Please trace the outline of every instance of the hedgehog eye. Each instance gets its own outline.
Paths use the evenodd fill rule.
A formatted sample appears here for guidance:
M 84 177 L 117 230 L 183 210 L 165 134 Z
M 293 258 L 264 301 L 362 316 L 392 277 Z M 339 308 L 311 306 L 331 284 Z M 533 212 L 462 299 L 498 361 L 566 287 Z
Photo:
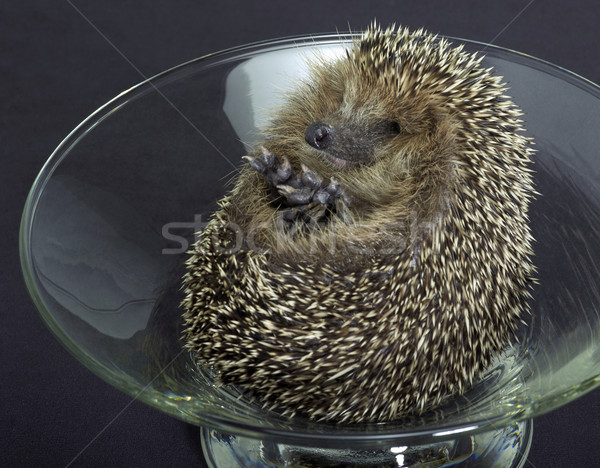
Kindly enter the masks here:
M 380 127 L 383 134 L 393 136 L 398 135 L 402 133 L 402 131 L 399 124 L 395 121 L 391 120 L 387 121 L 388 120 L 384 121 L 381 127 Z
M 394 134 L 399 134 L 401 133 L 401 129 L 399 124 L 395 121 L 390 121 L 389 123 L 388 121 L 389 129 L 389 133 Z
M 372 128 L 373 133 L 377 135 L 378 137 L 389 138 L 402 134 L 402 130 L 399 124 L 394 120 L 383 120 L 378 123 L 375 128 Z

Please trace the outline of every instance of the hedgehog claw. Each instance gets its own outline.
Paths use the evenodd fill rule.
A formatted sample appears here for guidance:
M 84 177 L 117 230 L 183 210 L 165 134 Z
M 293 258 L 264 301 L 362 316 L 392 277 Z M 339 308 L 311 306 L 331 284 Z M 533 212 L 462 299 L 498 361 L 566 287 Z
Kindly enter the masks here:
M 313 196 L 313 200 L 323 205 L 329 205 L 331 202 L 331 194 L 328 193 L 322 189 L 319 189 Z
M 321 188 L 323 184 L 323 179 L 318 175 L 312 171 L 306 166 L 302 163 L 302 172 L 301 179 L 304 185 L 316 190 Z
M 292 189 L 287 199 L 288 204 L 293 206 L 300 205 L 305 205 L 311 202 L 314 191 L 309 187 L 305 187 L 300 189 Z
M 276 164 L 278 162 L 276 156 L 265 148 L 261 146 L 262 154 L 260 158 L 260 159 L 267 168 L 273 168 Z
M 276 186 L 277 190 L 282 197 L 286 198 L 290 196 L 294 189 L 294 188 L 288 185 L 278 185 Z
M 262 161 L 252 156 L 244 156 L 243 159 L 246 159 L 249 163 L 252 168 L 258 172 L 262 174 L 265 174 L 266 170 L 266 168 L 262 162 Z
M 288 160 L 285 156 L 281 158 L 283 160 L 280 165 L 276 172 L 277 176 L 277 179 L 281 182 L 279 183 L 284 182 L 288 180 L 292 174 L 292 169 L 291 165 Z
M 328 193 L 334 196 L 340 192 L 341 188 L 339 184 L 336 179 L 332 178 L 331 178 L 329 183 L 327 187 L 325 188 Z

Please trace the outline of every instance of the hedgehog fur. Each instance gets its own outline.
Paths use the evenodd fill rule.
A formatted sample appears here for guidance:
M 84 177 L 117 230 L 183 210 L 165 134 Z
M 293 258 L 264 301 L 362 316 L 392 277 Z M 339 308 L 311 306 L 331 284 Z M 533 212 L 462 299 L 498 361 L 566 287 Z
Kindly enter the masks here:
M 481 66 L 481 58 L 424 31 L 391 27 L 383 31 L 374 22 L 343 56 L 333 62 L 318 58 L 310 62 L 310 77 L 290 93 L 265 132 L 262 147 L 247 157 L 231 192 L 224 199 L 190 254 L 184 279 L 184 339 L 186 348 L 203 364 L 214 368 L 223 384 L 233 385 L 254 401 L 289 416 L 300 415 L 316 420 L 350 423 L 388 421 L 435 407 L 446 397 L 465 392 L 509 342 L 525 310 L 535 270 L 527 211 L 533 196 L 530 140 L 523 135 L 521 112 L 506 95 L 502 79 Z

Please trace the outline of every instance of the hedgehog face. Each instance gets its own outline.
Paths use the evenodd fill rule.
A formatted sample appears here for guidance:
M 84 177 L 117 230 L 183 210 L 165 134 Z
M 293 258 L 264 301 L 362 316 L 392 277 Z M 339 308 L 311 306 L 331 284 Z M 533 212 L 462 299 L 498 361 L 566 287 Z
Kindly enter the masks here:
M 397 122 L 390 120 L 381 120 L 367 129 L 361 122 L 343 121 L 341 116 L 334 115 L 322 120 L 314 122 L 307 127 L 305 134 L 305 141 L 314 148 L 321 151 L 324 157 L 333 164 L 341 168 L 357 164 L 369 164 L 374 158 L 376 147 L 385 143 L 389 140 L 400 134 L 400 128 Z
M 434 126 L 433 112 L 427 112 L 420 101 L 412 96 L 405 97 L 391 91 L 384 74 L 374 75 L 362 69 L 359 63 L 345 60 L 316 71 L 313 80 L 317 85 L 302 91 L 305 102 L 312 104 L 314 108 L 306 109 L 305 120 L 297 124 L 296 135 L 303 136 L 305 141 L 311 148 L 303 148 L 315 158 L 323 160 L 334 171 L 372 165 L 383 158 L 391 159 L 397 157 L 407 145 L 412 137 L 431 132 Z
M 304 139 L 309 146 L 317 150 L 316 157 L 321 158 L 330 164 L 334 170 L 359 166 L 369 166 L 389 152 L 388 148 L 399 141 L 399 136 L 407 134 L 402 116 L 398 115 L 398 103 L 391 100 L 389 95 L 385 96 L 357 66 L 349 67 L 347 62 L 337 63 L 337 68 L 347 68 L 343 70 L 323 70 L 326 75 L 319 80 L 320 87 L 310 91 L 314 92 L 315 98 L 324 104 L 321 109 L 314 108 L 307 117 L 315 117 L 314 121 L 309 123 L 304 133 Z M 344 75 L 343 82 L 337 82 L 330 78 L 339 75 Z

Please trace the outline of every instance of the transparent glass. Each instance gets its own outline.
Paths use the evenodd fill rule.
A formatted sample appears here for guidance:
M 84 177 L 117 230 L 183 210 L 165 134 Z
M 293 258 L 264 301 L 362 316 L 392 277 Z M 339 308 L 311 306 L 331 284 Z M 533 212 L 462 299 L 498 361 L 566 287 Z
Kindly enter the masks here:
M 443 443 L 467 433 L 473 446 L 477 434 L 504 434 L 510 427 L 529 428 L 528 423 L 516 424 L 572 400 L 600 384 L 600 157 L 600 88 L 578 76 L 532 57 L 487 45 L 451 38 L 451 42 L 485 54 L 484 66 L 490 66 L 509 83 L 509 93 L 525 112 L 526 126 L 536 145 L 535 181 L 540 194 L 530 212 L 540 284 L 535 288 L 532 312 L 519 332 L 519 342 L 498 359 L 483 379 L 470 392 L 425 415 L 383 424 L 336 425 L 282 417 L 241 401 L 234 390 L 216 385 L 210 373 L 196 367 L 180 345 L 180 285 L 186 249 L 223 194 L 241 159 L 285 91 L 306 74 L 305 58 L 316 52 L 335 58 L 350 44 L 351 36 L 327 35 L 254 44 L 203 57 L 167 71 L 120 94 L 86 119 L 61 143 L 43 167 L 29 194 L 21 225 L 21 256 L 24 275 L 34 302 L 50 329 L 78 360 L 115 387 L 180 419 L 212 429 L 204 434 L 205 447 L 211 451 L 215 441 L 233 450 L 232 440 L 259 440 L 264 453 L 267 441 L 276 445 L 280 458 L 285 444 L 329 450 L 368 450 L 376 446 L 396 447 L 395 458 L 400 447 Z M 528 444 L 526 430 L 520 437 L 521 460 Z

